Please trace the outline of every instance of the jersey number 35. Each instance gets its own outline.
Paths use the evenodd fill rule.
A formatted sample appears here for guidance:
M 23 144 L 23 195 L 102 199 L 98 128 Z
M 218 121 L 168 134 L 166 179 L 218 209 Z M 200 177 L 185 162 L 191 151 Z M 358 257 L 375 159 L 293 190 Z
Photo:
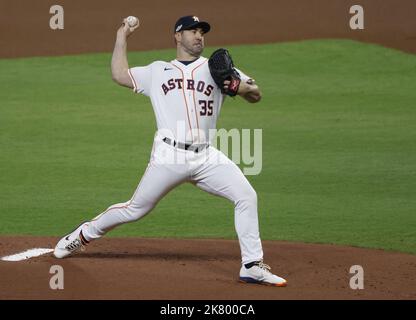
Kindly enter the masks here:
M 203 116 L 211 116 L 213 113 L 213 100 L 199 100 L 199 104 L 201 108 L 200 115 Z

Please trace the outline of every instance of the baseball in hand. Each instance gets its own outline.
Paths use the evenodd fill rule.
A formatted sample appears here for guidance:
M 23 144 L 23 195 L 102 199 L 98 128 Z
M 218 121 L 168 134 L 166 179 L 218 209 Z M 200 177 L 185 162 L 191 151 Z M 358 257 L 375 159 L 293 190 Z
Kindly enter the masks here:
M 139 20 L 138 18 L 133 16 L 128 16 L 130 17 L 126 17 L 128 18 L 126 19 L 129 26 L 130 27 L 134 27 L 139 24 Z

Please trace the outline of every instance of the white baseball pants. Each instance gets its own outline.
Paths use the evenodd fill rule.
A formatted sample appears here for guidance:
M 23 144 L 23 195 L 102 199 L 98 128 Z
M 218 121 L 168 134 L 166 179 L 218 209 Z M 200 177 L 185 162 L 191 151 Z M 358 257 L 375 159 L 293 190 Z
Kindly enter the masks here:
M 198 153 L 176 148 L 162 141 L 163 137 L 157 134 L 154 141 L 151 157 L 146 170 L 130 201 L 113 205 L 94 219 L 82 232 L 87 241 L 100 238 L 106 233 L 119 225 L 141 219 L 154 208 L 159 201 L 173 188 L 184 182 L 191 182 L 206 192 L 229 199 L 235 204 L 235 227 L 239 241 L 243 264 L 263 259 L 263 253 L 259 231 L 256 193 L 237 165 L 229 159 L 220 151 L 211 146 Z

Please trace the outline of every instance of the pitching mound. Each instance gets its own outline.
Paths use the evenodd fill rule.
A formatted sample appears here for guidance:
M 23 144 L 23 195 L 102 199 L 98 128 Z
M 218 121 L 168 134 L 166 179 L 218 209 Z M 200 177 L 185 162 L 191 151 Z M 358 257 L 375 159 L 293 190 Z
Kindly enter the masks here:
M 240 266 L 240 256 L 238 242 L 229 240 L 194 240 L 121 238 L 105 238 L 90 245 L 86 251 L 62 260 L 55 259 L 49 254 L 17 262 L 0 261 L 0 299 L 176 299 L 235 299 L 240 300 L 265 299 L 416 299 L 416 255 L 348 247 L 268 241 L 264 241 L 265 262 L 271 265 L 275 273 L 288 279 L 288 287 L 282 288 L 238 283 L 238 273 Z M 39 237 L 2 237 L 0 243 L 0 257 L 11 255 L 33 248 L 52 248 L 58 239 Z M 351 290 L 350 285 L 350 268 L 354 265 L 361 265 L 364 270 L 364 290 Z M 55 275 L 50 272 L 52 265 L 62 266 L 64 273 L 64 290 L 54 290 L 50 289 L 50 279 Z

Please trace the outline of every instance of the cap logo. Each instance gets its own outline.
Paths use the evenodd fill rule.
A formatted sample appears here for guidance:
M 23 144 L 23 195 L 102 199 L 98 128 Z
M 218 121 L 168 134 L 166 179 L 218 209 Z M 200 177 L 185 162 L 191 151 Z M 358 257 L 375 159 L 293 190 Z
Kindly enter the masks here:
M 193 18 L 195 22 L 199 22 L 199 18 L 195 16 L 193 16 Z
M 182 24 L 180 25 L 176 28 L 176 32 L 180 31 L 183 25 Z

